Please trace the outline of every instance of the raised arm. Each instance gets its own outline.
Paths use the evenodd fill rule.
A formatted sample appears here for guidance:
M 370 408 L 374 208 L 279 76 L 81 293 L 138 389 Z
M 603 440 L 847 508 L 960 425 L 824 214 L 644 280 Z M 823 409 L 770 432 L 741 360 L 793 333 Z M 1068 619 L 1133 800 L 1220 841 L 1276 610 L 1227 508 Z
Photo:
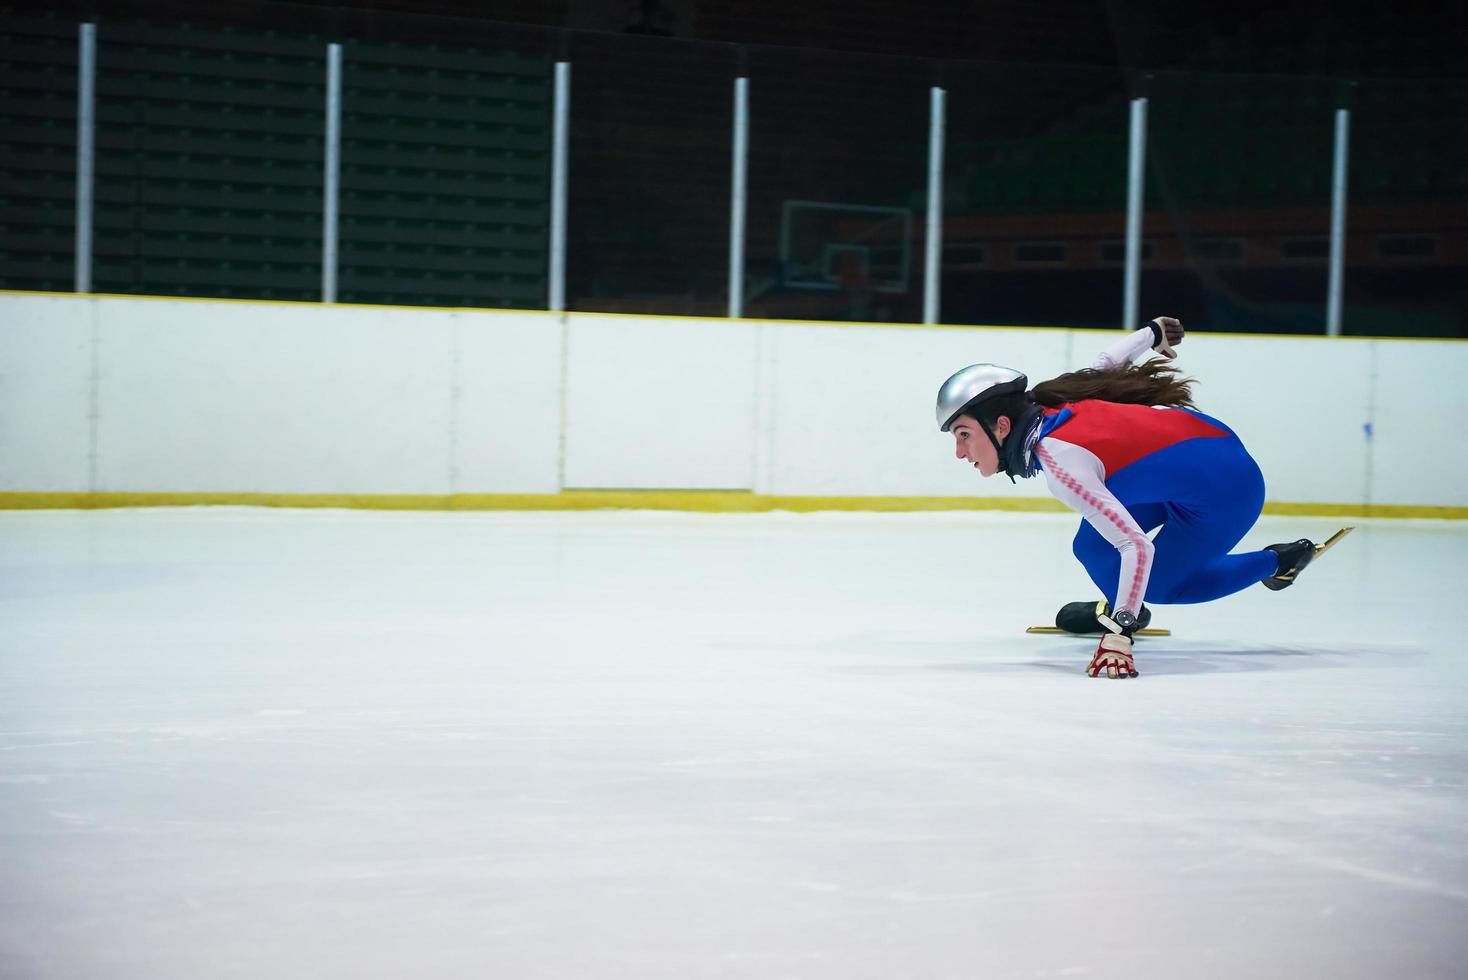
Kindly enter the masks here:
M 1124 336 L 1099 353 L 1090 366 L 1096 370 L 1115 370 L 1126 367 L 1135 361 L 1137 357 L 1150 349 L 1169 359 L 1177 357 L 1172 346 L 1182 343 L 1184 329 L 1180 321 L 1171 317 L 1156 317 L 1139 329 Z

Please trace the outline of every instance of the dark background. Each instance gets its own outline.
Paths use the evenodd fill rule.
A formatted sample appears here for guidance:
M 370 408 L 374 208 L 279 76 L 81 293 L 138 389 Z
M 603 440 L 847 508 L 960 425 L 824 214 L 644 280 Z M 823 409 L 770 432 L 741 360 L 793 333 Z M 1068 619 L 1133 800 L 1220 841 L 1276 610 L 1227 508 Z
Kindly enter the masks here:
M 550 65 L 572 62 L 568 308 L 720 316 L 726 307 L 731 79 L 748 76 L 751 92 L 746 314 L 758 317 L 919 320 L 929 87 L 947 90 L 942 320 L 946 322 L 1115 326 L 1120 316 L 1128 101 L 1149 98 L 1142 310 L 1169 309 L 1208 329 L 1303 333 L 1323 331 L 1333 114 L 1352 109 L 1345 332 L 1378 335 L 1468 336 L 1468 84 L 1463 55 L 1468 3 L 1343 9 L 1319 2 L 933 2 L 711 0 L 287 3 L 283 2 L 0 4 L 6 46 L 5 231 L 0 287 L 69 290 L 76 23 L 99 23 L 97 291 L 315 300 L 319 294 L 322 49 L 327 40 L 345 44 L 340 299 L 356 302 L 537 308 L 544 305 Z M 792 201 L 842 205 L 849 211 L 800 211 L 784 225 Z
M 125 13 L 170 18 L 320 29 L 344 21 L 361 26 L 376 16 L 404 14 L 726 42 L 945 59 L 971 59 L 1155 69 L 1192 67 L 1204 56 L 1215 69 L 1283 74 L 1464 76 L 1468 5 L 1459 0 L 1444 3 L 1352 5 L 1318 0 L 1232 0 L 1228 3 L 1154 0 L 930 0 L 921 3 L 890 0 L 400 0 L 277 3 L 100 2 L 7 4 L 11 8 L 116 16 Z M 1262 24 L 1282 46 L 1266 52 L 1233 42 L 1249 38 Z

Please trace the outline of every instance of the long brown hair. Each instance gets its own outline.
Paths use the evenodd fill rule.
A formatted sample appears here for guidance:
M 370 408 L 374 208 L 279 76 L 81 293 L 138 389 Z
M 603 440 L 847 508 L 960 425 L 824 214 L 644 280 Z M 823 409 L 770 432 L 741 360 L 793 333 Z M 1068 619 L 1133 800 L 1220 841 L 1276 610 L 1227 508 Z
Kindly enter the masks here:
M 1084 369 L 1064 374 L 1035 386 L 1031 393 L 1033 400 L 1042 406 L 1057 407 L 1066 403 L 1090 399 L 1119 403 L 1194 408 L 1191 390 L 1194 380 L 1182 376 L 1175 367 L 1163 360 L 1152 360 L 1139 364 L 1111 370 Z

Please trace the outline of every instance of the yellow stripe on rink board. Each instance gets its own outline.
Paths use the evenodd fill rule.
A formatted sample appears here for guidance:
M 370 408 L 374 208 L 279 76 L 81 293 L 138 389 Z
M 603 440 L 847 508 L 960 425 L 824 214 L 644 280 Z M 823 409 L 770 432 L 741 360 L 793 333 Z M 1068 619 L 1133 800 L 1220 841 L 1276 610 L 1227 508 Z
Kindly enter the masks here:
M 1049 498 L 879 497 L 853 496 L 758 495 L 743 490 L 569 490 L 558 493 L 534 494 L 467 494 L 433 495 L 110 492 L 0 492 L 0 509 L 95 509 L 149 507 L 234 506 L 392 510 L 439 510 L 443 511 L 645 509 L 707 512 L 828 511 L 875 511 L 879 512 L 999 510 L 1065 512 L 1064 504 Z
M 97 509 L 152 507 L 234 506 L 443 511 L 516 511 L 623 509 L 647 509 L 720 513 L 848 511 L 853 512 L 991 511 L 1067 513 L 1064 504 L 1049 497 L 928 497 L 764 495 L 734 490 L 569 490 L 558 493 L 532 494 L 457 494 L 439 495 L 377 494 L 46 492 L 0 492 L 0 510 Z M 1373 505 L 1281 502 L 1264 505 L 1265 514 L 1310 517 L 1360 517 L 1436 519 L 1468 519 L 1468 506 Z
M 1459 506 L 1363 504 L 1267 502 L 1263 509 L 1264 514 L 1286 516 L 1331 517 L 1349 518 L 1356 517 L 1412 519 L 1438 519 L 1451 520 L 1468 519 L 1468 507 Z

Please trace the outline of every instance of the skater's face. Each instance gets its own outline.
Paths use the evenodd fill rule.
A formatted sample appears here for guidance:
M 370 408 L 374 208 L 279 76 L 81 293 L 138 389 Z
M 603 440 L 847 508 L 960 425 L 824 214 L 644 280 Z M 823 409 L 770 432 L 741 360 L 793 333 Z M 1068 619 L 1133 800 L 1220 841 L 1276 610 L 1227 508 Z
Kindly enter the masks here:
M 977 421 L 965 415 L 954 422 L 950 430 L 955 438 L 955 449 L 957 458 L 971 463 L 985 478 L 993 475 L 999 470 L 999 460 L 995 448 Z M 1002 415 L 993 426 L 995 438 L 1002 444 L 1010 430 L 1010 419 Z

